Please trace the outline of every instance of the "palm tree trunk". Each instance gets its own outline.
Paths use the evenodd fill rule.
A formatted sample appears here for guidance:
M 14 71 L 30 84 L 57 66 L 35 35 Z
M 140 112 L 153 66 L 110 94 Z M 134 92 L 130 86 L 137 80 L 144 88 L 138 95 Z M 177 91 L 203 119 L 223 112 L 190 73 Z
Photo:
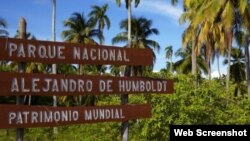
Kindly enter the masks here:
M 52 7 L 53 5 L 52 10 L 52 40 L 55 41 L 56 41 L 56 34 L 55 30 L 56 31 L 55 27 L 56 17 L 56 0 L 52 0 Z M 56 64 L 52 64 L 52 74 L 56 74 L 57 72 L 57 66 Z M 57 96 L 53 96 L 53 106 L 56 107 L 57 107 Z M 53 133 L 56 134 L 57 134 L 57 129 L 55 126 L 53 129 Z
M 131 47 L 131 0 L 128 0 L 128 47 Z
M 210 42 L 209 41 L 209 45 L 207 49 L 206 47 L 206 55 L 207 53 L 206 57 L 206 61 L 207 65 L 208 73 L 209 80 L 211 80 L 211 63 L 212 49 L 212 44 L 214 43 Z
M 209 80 L 211 80 L 211 65 L 209 60 L 208 65 L 208 70 Z
M 228 65 L 227 71 L 226 84 L 226 88 L 229 93 L 229 89 L 230 75 L 230 68 L 231 62 L 230 64 L 231 60 L 231 53 L 232 43 L 232 39 L 233 35 L 232 34 L 234 33 L 230 32 L 229 36 L 228 39 L 229 37 L 228 44 L 228 59 L 227 57 Z
M 197 60 L 195 50 L 195 45 L 193 41 L 192 48 L 192 74 L 195 75 L 196 75 L 197 71 Z
M 171 65 L 170 63 L 170 70 L 172 74 L 173 72 L 173 64 L 172 55 L 171 57 L 171 62 L 170 60 Z
M 246 76 L 247 86 L 248 98 L 250 101 L 250 65 L 249 50 L 249 35 L 246 35 L 245 40 L 245 48 L 244 46 L 245 50 L 245 58 L 246 62 L 245 60 L 246 66 Z
M 128 14 L 128 46 L 130 49 L 131 45 L 131 0 L 127 0 L 128 4 L 127 2 L 128 8 L 127 10 Z M 127 141 L 129 140 L 128 136 L 129 138 L 129 130 L 128 132 L 129 128 L 129 122 L 127 121 L 123 122 L 122 121 L 121 134 L 121 140 L 123 141 Z M 128 96 L 129 98 L 128 94 L 125 94 L 121 96 L 121 104 L 124 105 L 128 104 Z M 124 75 L 128 77 L 131 76 L 131 67 L 127 66 L 126 67 Z
M 79 75 L 82 75 L 83 73 L 83 65 L 79 64 Z M 82 104 L 82 95 L 80 95 L 79 98 L 79 106 L 83 105 Z
M 219 59 L 219 55 L 215 55 L 217 56 L 217 66 L 219 77 L 220 78 L 221 78 L 220 65 Z
M 55 33 L 56 35 L 55 29 L 56 31 L 55 26 L 56 12 L 56 0 L 52 0 L 53 7 L 52 8 L 52 40 L 55 41 L 56 41 L 56 36 Z M 57 65 L 56 64 L 52 64 L 52 74 L 56 74 L 57 70 L 57 67 L 56 69 Z M 55 96 L 53 96 L 53 106 L 56 107 L 57 105 L 57 97 Z

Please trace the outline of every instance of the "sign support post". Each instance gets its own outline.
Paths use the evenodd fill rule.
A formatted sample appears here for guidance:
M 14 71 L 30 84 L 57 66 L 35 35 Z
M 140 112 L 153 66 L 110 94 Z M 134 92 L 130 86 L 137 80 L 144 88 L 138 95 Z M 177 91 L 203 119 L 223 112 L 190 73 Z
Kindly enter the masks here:
M 127 5 L 128 21 L 128 32 L 127 36 L 128 42 L 128 48 L 131 48 L 131 22 L 132 24 L 131 19 L 131 0 L 128 0 L 126 1 Z M 121 140 L 124 141 L 128 141 L 129 139 L 129 121 L 124 121 L 126 122 L 122 122 L 121 129 Z M 128 94 L 124 94 L 126 95 L 121 95 L 121 104 L 124 105 L 128 104 L 128 98 L 129 98 Z M 132 67 L 128 66 L 126 66 L 124 75 L 127 77 L 131 77 L 132 72 L 131 74 Z
M 22 17 L 21 17 L 19 23 L 19 27 L 18 29 L 19 35 L 17 36 L 21 39 L 25 39 L 26 33 L 26 22 L 24 18 Z M 16 141 L 23 141 L 24 133 L 24 128 L 17 128 L 16 131 Z M 20 62 L 19 64 L 18 62 L 18 72 L 21 73 L 25 73 L 25 64 L 24 62 Z M 23 105 L 24 103 L 24 97 L 22 96 L 17 96 L 16 99 L 16 104 L 19 105 Z
M 56 0 L 52 0 L 52 7 L 53 5 L 52 10 L 52 39 L 55 43 L 56 39 L 55 25 L 56 19 Z M 56 74 L 57 72 L 57 64 L 52 64 L 52 74 Z M 53 106 L 56 107 L 57 107 L 57 96 L 53 96 Z M 53 133 L 56 134 L 58 133 L 56 132 L 58 132 L 56 127 L 53 128 Z
M 121 127 L 121 131 L 122 141 L 128 141 L 128 136 L 129 130 L 128 132 L 129 128 L 129 121 L 124 121 L 123 123 L 122 121 Z M 129 98 L 128 94 L 123 94 L 125 95 L 121 95 L 121 105 L 127 105 L 128 103 L 128 96 Z M 124 76 L 129 77 L 131 76 L 131 70 L 130 66 L 126 66 L 124 74 Z

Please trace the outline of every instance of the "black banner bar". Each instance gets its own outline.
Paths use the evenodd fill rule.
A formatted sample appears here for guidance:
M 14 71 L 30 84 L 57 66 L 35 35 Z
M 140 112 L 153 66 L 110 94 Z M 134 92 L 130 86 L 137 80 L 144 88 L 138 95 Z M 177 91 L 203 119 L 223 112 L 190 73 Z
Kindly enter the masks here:
M 193 140 L 200 140 L 207 139 L 215 141 L 216 140 L 222 140 L 229 139 L 241 141 L 249 141 L 250 139 L 250 125 L 170 125 L 170 141 L 174 141 Z

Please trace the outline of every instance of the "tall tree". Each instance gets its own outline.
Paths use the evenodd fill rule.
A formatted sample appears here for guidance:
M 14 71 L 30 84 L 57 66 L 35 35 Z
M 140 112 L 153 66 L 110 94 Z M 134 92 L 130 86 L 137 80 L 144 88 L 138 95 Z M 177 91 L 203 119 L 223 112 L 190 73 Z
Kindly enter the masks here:
M 0 19 L 0 37 L 4 37 L 8 36 L 8 32 L 4 29 L 7 27 L 7 24 L 5 20 L 1 18 Z
M 128 15 L 128 22 L 127 20 L 128 24 L 128 37 L 127 35 L 128 41 L 128 45 L 130 48 L 131 38 L 131 3 L 133 0 L 125 0 L 125 3 Z M 139 1 L 141 0 L 134 0 L 135 5 L 136 8 L 139 4 L 141 2 Z M 121 6 L 121 0 L 116 0 L 116 3 L 119 5 L 117 6 Z
M 166 59 L 169 59 L 170 61 L 170 71 L 173 72 L 173 61 L 172 60 L 173 50 L 172 46 L 168 46 L 165 48 L 166 56 L 165 54 Z
M 192 49 L 191 45 L 188 45 L 188 47 L 179 49 L 175 54 L 175 56 L 180 57 L 181 57 L 181 59 L 175 62 L 174 65 L 174 70 L 179 73 L 182 73 L 187 74 L 192 72 L 192 53 L 191 55 Z M 205 64 L 205 60 L 200 54 L 197 58 L 197 70 L 198 74 L 201 74 L 202 71 L 204 73 L 207 74 L 207 69 Z
M 102 6 L 101 7 L 97 6 L 96 5 L 92 6 L 92 10 L 89 14 L 88 17 L 89 15 L 89 21 L 87 21 L 91 24 L 90 25 L 95 27 L 96 26 L 97 26 L 100 32 L 99 38 L 100 44 L 103 44 L 104 40 L 103 30 L 106 26 L 108 30 L 110 27 L 110 20 L 108 16 L 107 17 L 108 4 L 106 4 Z M 104 71 L 106 70 L 106 66 L 104 65 L 96 65 L 97 69 L 100 74 Z
M 247 0 L 240 0 L 242 1 L 234 0 L 219 0 L 221 1 L 213 0 L 185 0 L 184 3 L 184 9 L 187 10 L 191 7 L 191 12 L 189 14 L 189 18 L 191 22 L 192 27 L 195 29 L 201 27 L 204 20 L 209 22 L 213 24 L 218 23 L 222 24 L 221 25 L 220 32 L 222 32 L 221 37 L 219 40 L 220 44 L 219 45 L 220 49 L 227 53 L 228 66 L 227 73 L 227 88 L 229 88 L 230 72 L 230 58 L 233 39 L 235 31 L 238 30 L 241 25 L 244 25 L 245 27 L 249 27 L 249 1 Z M 193 32 L 195 36 L 199 32 Z
M 131 21 L 132 23 L 132 27 L 131 32 L 132 30 L 131 37 L 131 48 L 147 48 L 152 50 L 152 54 L 154 57 L 154 61 L 156 57 L 156 56 L 153 51 L 154 50 L 159 51 L 160 47 L 159 43 L 156 41 L 148 38 L 152 35 L 158 35 L 159 33 L 158 29 L 152 27 L 152 20 L 149 20 L 143 17 L 138 17 L 140 18 L 133 17 Z M 126 30 L 122 32 L 117 34 L 112 40 L 112 42 L 113 44 L 118 43 L 125 42 L 128 44 L 127 36 L 128 30 L 127 19 L 122 21 L 121 20 L 120 28 L 124 30 Z M 143 70 L 142 71 L 142 67 L 136 67 L 134 71 L 135 74 L 141 74 Z
M 131 1 L 133 0 L 125 0 L 126 7 L 128 15 L 128 32 L 127 37 L 128 43 L 128 47 L 130 47 L 131 41 Z M 121 136 L 122 141 L 126 141 L 130 140 L 128 138 L 128 129 L 129 125 L 128 121 L 126 121 L 122 123 L 121 135 L 122 137 Z M 129 77 L 130 75 L 131 77 L 131 71 L 132 67 L 131 66 L 127 66 L 125 69 L 124 75 Z M 127 95 L 122 95 L 121 98 L 121 104 L 123 105 L 128 103 L 128 95 L 126 94 Z M 140 0 L 136 0 L 134 1 L 135 3 L 135 7 L 139 6 Z M 121 0 L 116 0 L 116 3 L 119 5 L 117 6 L 121 6 Z
M 183 4 L 184 6 L 184 12 L 181 16 L 180 19 L 180 23 L 189 22 L 189 24 L 187 28 L 184 32 L 182 36 L 182 41 L 183 47 L 187 47 L 188 45 L 192 47 L 191 53 L 192 53 L 191 57 L 192 61 L 192 74 L 195 75 L 196 75 L 197 71 L 197 55 L 195 51 L 199 50 L 198 49 L 197 44 L 197 34 L 199 31 L 199 27 L 198 29 L 196 25 L 193 25 L 193 21 L 196 14 L 197 14 L 197 10 L 198 10 L 202 3 L 201 2 L 197 0 L 198 1 L 193 0 L 187 1 L 185 0 Z M 175 0 L 174 2 L 176 2 Z
M 208 19 L 213 22 L 217 21 L 218 20 L 221 22 L 224 35 L 224 39 L 221 40 L 221 42 L 220 47 L 227 51 L 228 68 L 227 71 L 227 88 L 229 88 L 230 72 L 230 68 L 231 62 L 230 64 L 231 55 L 231 51 L 234 34 L 235 31 L 239 29 L 238 27 L 242 25 L 249 25 L 249 11 L 248 9 L 249 5 L 249 1 L 247 0 L 240 0 L 242 1 L 234 0 L 220 0 L 222 1 L 213 0 L 207 1 L 209 0 L 203 2 L 203 4 L 202 8 L 200 8 L 198 13 L 203 13 L 203 19 Z M 197 18 L 193 18 L 196 19 L 196 23 L 197 23 L 201 21 Z M 242 20 L 237 20 L 240 19 Z
M 248 98 L 250 101 L 250 59 L 249 52 L 250 34 L 250 11 L 250 1 L 248 0 L 241 0 L 243 1 L 238 1 L 240 2 L 239 7 L 239 12 L 242 13 L 239 21 L 242 23 L 243 31 L 244 31 L 243 42 L 244 50 L 245 54 L 246 74 L 247 88 Z
M 64 26 L 69 28 L 65 30 L 61 34 L 64 41 L 73 43 L 90 44 L 96 44 L 98 43 L 94 40 L 95 36 L 97 38 L 102 38 L 104 37 L 100 36 L 101 34 L 99 29 L 94 29 L 94 27 L 90 25 L 90 22 L 85 18 L 83 12 L 82 14 L 75 12 L 77 13 L 73 13 L 70 18 L 64 21 Z M 79 66 L 78 70 L 80 75 L 82 75 L 83 71 L 83 65 L 79 64 Z M 83 103 L 81 101 L 81 97 L 80 99 L 79 97 L 80 101 L 79 103 Z M 87 104 L 86 102 L 85 104 Z
M 232 79 L 235 84 L 236 82 L 236 85 L 234 95 L 237 96 L 238 96 L 238 92 L 239 94 L 242 90 L 242 81 L 246 80 L 245 79 L 245 58 L 243 53 L 241 49 L 239 48 L 232 48 L 231 57 L 230 63 L 231 61 L 230 69 L 231 81 Z M 225 59 L 224 64 L 228 64 L 228 60 L 226 60 Z
M 249 32 L 250 30 L 248 30 L 248 34 L 246 36 L 245 34 L 244 47 L 245 53 L 246 71 L 246 76 L 247 86 L 248 98 L 250 101 L 250 62 L 249 47 L 250 39 L 249 39 L 250 37 Z
M 56 41 L 56 30 L 55 26 L 56 22 L 56 0 L 52 0 L 52 41 Z M 57 72 L 57 64 L 52 64 L 52 74 L 56 74 Z M 56 107 L 57 107 L 57 102 L 58 104 L 57 100 L 57 96 L 53 96 L 53 106 Z M 53 128 L 54 135 L 55 134 L 57 134 L 57 128 Z
M 101 36 L 103 36 L 103 29 L 104 29 L 106 25 L 108 30 L 110 27 L 110 20 L 108 16 L 106 15 L 108 8 L 108 4 L 106 4 L 101 7 L 94 5 L 96 6 L 92 6 L 92 11 L 88 14 L 90 15 L 88 15 L 90 19 L 89 20 L 90 24 L 94 26 L 97 26 L 100 31 Z M 98 38 L 102 40 L 100 40 L 100 44 L 104 44 L 103 43 L 104 38 Z
M 62 31 L 62 38 L 67 42 L 77 43 L 88 44 L 97 44 L 97 43 L 94 39 L 95 37 L 99 38 L 100 32 L 100 30 L 96 29 L 92 26 L 90 24 L 86 18 L 85 18 L 83 13 L 81 14 L 76 12 L 72 14 L 70 18 L 64 21 L 64 26 L 69 28 L 66 30 Z

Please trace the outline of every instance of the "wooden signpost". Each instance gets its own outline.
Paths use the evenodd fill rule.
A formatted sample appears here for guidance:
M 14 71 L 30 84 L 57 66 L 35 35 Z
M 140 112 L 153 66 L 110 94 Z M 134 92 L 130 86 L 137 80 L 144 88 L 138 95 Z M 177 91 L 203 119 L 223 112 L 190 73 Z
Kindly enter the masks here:
M 74 124 L 93 123 L 100 122 L 123 121 L 131 120 L 141 118 L 147 118 L 151 117 L 151 107 L 148 103 L 143 105 L 134 105 L 112 106 L 108 106 L 74 107 L 63 107 L 41 106 L 26 106 L 22 105 L 18 106 L 14 105 L 0 105 L 1 112 L 0 121 L 0 129 L 15 128 L 43 127 L 61 126 L 65 125 Z
M 48 96 L 57 95 L 55 96 L 66 95 L 93 95 L 116 94 L 130 94 L 149 93 L 162 94 L 173 93 L 174 84 L 172 80 L 155 79 L 151 78 L 135 77 L 122 77 L 100 76 L 88 76 L 66 75 L 34 74 L 0 72 L 0 96 L 44 95 Z M 98 45 L 85 45 L 73 43 L 51 42 L 47 41 L 29 40 L 9 38 L 0 38 L 0 60 L 6 60 L 20 62 L 39 62 L 49 64 L 59 63 L 82 64 L 91 64 L 96 65 L 105 64 L 120 65 L 143 66 L 152 66 L 153 62 L 153 54 L 151 50 L 147 49 L 123 48 Z M 0 128 L 21 128 L 55 126 L 74 124 L 90 123 L 112 121 L 127 121 L 132 119 L 145 118 L 151 117 L 151 107 L 149 104 L 139 105 L 102 106 L 84 107 L 56 107 L 42 106 L 4 105 L 0 105 Z

